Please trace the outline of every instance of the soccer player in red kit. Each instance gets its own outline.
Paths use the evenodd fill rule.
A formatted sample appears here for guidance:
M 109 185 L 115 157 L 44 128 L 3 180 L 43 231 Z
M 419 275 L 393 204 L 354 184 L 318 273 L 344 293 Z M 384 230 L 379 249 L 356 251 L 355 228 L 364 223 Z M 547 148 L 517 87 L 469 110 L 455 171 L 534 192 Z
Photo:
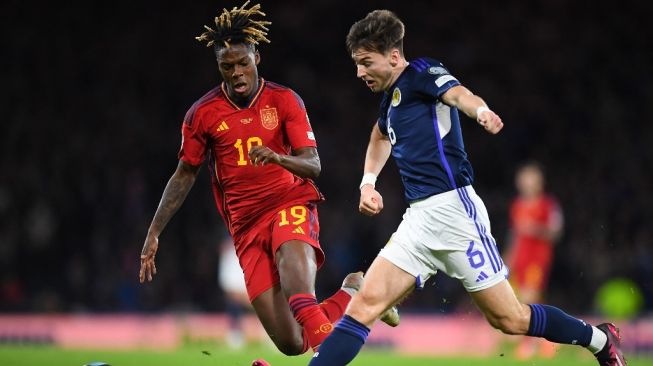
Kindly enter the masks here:
M 547 287 L 549 275 L 553 260 L 554 246 L 561 233 L 563 225 L 563 217 L 556 199 L 544 191 L 545 180 L 542 167 L 537 162 L 529 162 L 519 168 L 515 176 L 515 184 L 518 194 L 511 204 L 510 211 L 510 219 L 512 235 L 512 243 L 506 257 L 511 269 L 511 282 L 517 294 L 522 301 L 528 303 L 538 303 L 543 301 L 543 294 Z M 556 345 L 543 339 L 525 337 L 520 339 L 520 343 L 516 350 L 516 356 L 520 359 L 527 359 L 533 356 L 539 347 L 541 356 L 553 357 Z
M 147 235 L 141 257 L 140 281 L 151 280 L 156 271 L 154 259 L 158 246 L 158 238 L 167 223 L 181 205 L 194 182 L 200 167 L 207 156 L 216 205 L 233 238 L 238 258 L 244 274 L 249 298 L 260 321 L 279 350 L 288 355 L 302 354 L 310 347 L 315 350 L 332 329 L 332 323 L 340 318 L 351 297 L 362 281 L 362 273 L 351 274 L 346 277 L 341 290 L 320 304 L 316 301 L 314 286 L 316 272 L 325 260 L 318 241 L 319 225 L 316 204 L 324 198 L 312 181 L 320 172 L 320 163 L 315 140 L 302 99 L 290 89 L 260 78 L 257 68 L 261 58 L 256 47 L 260 41 L 267 42 L 267 21 L 253 19 L 265 15 L 258 4 L 247 9 L 247 2 L 241 7 L 223 11 L 198 39 L 214 49 L 223 82 L 194 103 L 186 115 L 182 127 L 182 140 L 178 167 L 166 187 Z

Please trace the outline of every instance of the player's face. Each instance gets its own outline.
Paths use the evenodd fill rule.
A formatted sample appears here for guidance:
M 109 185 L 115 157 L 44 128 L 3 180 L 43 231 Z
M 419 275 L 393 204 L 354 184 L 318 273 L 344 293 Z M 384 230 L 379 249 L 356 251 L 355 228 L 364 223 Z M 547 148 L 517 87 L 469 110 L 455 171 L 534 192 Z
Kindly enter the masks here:
M 528 166 L 521 169 L 517 175 L 516 180 L 516 185 L 519 192 L 521 196 L 528 197 L 533 197 L 539 195 L 543 191 L 544 185 L 544 179 L 541 171 L 537 168 Z
M 361 49 L 353 51 L 352 56 L 357 68 L 357 77 L 363 80 L 372 92 L 381 92 L 390 88 L 393 82 L 393 53 L 386 55 L 372 51 Z
M 258 77 L 257 66 L 260 61 L 259 52 L 244 44 L 235 44 L 230 47 L 221 49 L 217 54 L 218 67 L 225 84 L 229 96 L 235 99 L 246 99 L 256 92 L 258 85 Z

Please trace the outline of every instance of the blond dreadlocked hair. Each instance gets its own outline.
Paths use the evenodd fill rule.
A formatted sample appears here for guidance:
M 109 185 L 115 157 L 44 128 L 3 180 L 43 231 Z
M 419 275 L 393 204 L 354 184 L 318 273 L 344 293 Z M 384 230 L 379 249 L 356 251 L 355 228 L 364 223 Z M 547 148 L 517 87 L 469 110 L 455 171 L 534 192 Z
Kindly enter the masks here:
M 261 20 L 255 20 L 251 18 L 256 15 L 265 16 L 266 14 L 260 10 L 260 4 L 253 5 L 250 9 L 245 9 L 250 1 L 248 0 L 239 8 L 235 7 L 231 10 L 223 9 L 222 13 L 215 18 L 215 29 L 205 25 L 206 31 L 196 38 L 199 42 L 207 42 L 206 47 L 213 47 L 217 50 L 224 47 L 229 48 L 232 43 L 245 43 L 252 46 L 256 46 L 261 42 L 271 43 L 266 37 L 269 30 L 267 27 L 272 22 Z

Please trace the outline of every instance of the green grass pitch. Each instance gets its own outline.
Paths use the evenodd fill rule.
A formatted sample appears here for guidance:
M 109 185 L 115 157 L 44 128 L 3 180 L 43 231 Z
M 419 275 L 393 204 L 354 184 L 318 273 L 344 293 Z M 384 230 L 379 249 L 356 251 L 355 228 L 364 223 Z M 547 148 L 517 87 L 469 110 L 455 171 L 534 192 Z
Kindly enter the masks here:
M 215 346 L 211 347 L 188 347 L 172 352 L 140 351 L 110 351 L 64 350 L 53 347 L 27 346 L 13 346 L 1 345 L 0 350 L 0 365 L 5 366 L 80 366 L 93 361 L 102 361 L 114 366 L 182 366 L 186 365 L 199 366 L 250 366 L 253 359 L 264 358 L 274 366 L 306 366 L 311 355 L 295 357 L 287 357 L 268 347 L 251 347 L 238 351 L 232 351 Z M 585 351 L 567 347 L 557 353 L 555 358 L 546 360 L 536 358 L 526 361 L 518 361 L 508 354 L 500 354 L 483 358 L 442 358 L 405 356 L 386 351 L 364 350 L 351 365 L 390 366 L 424 366 L 428 365 L 447 366 L 462 366 L 467 365 L 482 366 L 538 366 L 561 365 L 584 366 L 596 365 L 594 359 Z M 632 366 L 653 366 L 653 357 L 649 358 L 632 358 L 628 363 Z

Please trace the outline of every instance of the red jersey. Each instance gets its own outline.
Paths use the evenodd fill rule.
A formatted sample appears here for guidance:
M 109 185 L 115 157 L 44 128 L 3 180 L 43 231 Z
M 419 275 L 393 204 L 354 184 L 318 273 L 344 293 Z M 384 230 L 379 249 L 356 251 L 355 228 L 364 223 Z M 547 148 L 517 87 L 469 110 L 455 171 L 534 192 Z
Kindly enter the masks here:
M 209 92 L 195 103 L 186 114 L 182 128 L 182 141 L 179 159 L 193 166 L 200 165 L 207 156 L 216 205 L 232 236 L 238 233 L 250 223 L 272 210 L 281 209 L 295 203 L 303 203 L 322 200 L 323 197 L 311 180 L 298 177 L 276 164 L 254 167 L 248 159 L 248 153 L 252 146 L 263 145 L 280 154 L 290 154 L 294 150 L 304 147 L 316 147 L 316 143 L 303 102 L 291 89 L 260 79 L 259 88 L 247 107 L 241 108 L 229 98 L 223 84 Z
M 554 198 L 546 195 L 542 195 L 534 200 L 524 200 L 520 198 L 516 198 L 512 203 L 510 211 L 511 225 L 515 228 L 533 225 L 534 226 L 550 228 L 562 219 L 558 204 Z M 513 243 L 515 252 L 515 265 L 519 266 L 524 263 L 535 262 L 547 267 L 552 263 L 553 249 L 553 244 L 551 240 L 539 238 L 533 235 L 519 234 L 516 229 Z

